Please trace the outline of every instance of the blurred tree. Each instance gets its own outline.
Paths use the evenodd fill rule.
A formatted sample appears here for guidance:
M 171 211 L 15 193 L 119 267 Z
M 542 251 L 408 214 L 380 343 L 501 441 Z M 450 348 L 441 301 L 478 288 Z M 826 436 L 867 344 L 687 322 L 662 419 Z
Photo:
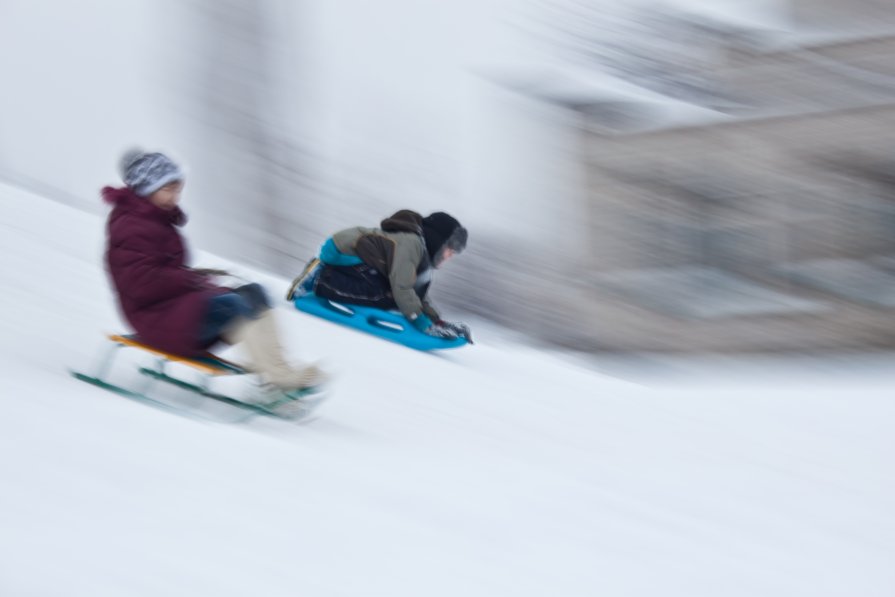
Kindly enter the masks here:
M 286 91 L 278 69 L 284 48 L 280 22 L 286 20 L 280 12 L 293 8 L 273 0 L 244 1 L 238 0 L 197 0 L 194 5 L 200 20 L 200 62 L 198 66 L 198 86 L 201 156 L 199 161 L 205 164 L 199 174 L 217 203 L 214 207 L 216 229 L 210 244 L 217 250 L 247 262 L 252 262 L 281 273 L 290 273 L 295 267 L 294 239 L 300 235 L 301 219 L 296 217 L 296 204 L 308 196 L 300 169 L 302 161 L 297 144 L 291 137 L 281 108 Z

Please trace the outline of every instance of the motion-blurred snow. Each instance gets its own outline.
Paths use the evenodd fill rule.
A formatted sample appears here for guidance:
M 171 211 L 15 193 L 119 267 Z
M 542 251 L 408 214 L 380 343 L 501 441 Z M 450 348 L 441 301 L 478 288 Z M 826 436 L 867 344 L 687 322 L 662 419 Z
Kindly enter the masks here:
M 67 371 L 89 368 L 106 332 L 122 329 L 101 267 L 102 219 L 8 186 L 0 186 L 0 266 L 4 276 L 0 321 L 0 480 L 0 592 L 4 595 L 128 596 L 173 595 L 513 595 L 848 596 L 886 597 L 894 591 L 895 479 L 892 472 L 893 378 L 887 371 L 841 379 L 775 378 L 669 386 L 617 379 L 553 354 L 518 345 L 498 330 L 478 325 L 476 346 L 441 354 L 422 354 L 312 318 L 281 304 L 277 311 L 294 357 L 324 359 L 338 374 L 332 399 L 305 425 L 260 418 L 246 425 L 208 424 L 177 417 L 78 382 Z M 265 282 L 273 297 L 280 297 L 288 281 L 203 253 L 202 265 L 226 265 L 239 274 Z M 179 391 L 157 388 L 164 399 L 184 403 Z M 214 406 L 192 398 L 192 407 L 215 416 Z M 118 381 L 136 381 L 133 369 L 118 368 Z

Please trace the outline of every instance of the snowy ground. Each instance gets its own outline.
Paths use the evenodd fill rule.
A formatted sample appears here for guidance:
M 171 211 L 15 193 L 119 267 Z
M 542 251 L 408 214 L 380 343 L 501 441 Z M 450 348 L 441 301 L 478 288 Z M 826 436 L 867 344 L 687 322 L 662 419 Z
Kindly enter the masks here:
M 324 359 L 338 374 L 333 396 L 315 420 L 300 425 L 264 418 L 245 425 L 197 422 L 146 407 L 74 380 L 67 369 L 89 369 L 107 331 L 121 330 L 100 262 L 104 232 L 100 218 L 0 185 L 0 264 L 4 276 L 0 325 L 0 484 L 0 596 L 196 596 L 461 595 L 750 596 L 892 596 L 895 592 L 894 376 L 884 371 L 855 378 L 667 386 L 631 383 L 515 343 L 484 326 L 477 326 L 479 345 L 443 354 L 421 354 L 318 321 L 283 304 L 278 313 L 295 357 Z M 279 298 L 287 281 L 231 267 L 264 283 Z M 126 366 L 115 372 L 121 382 L 136 381 Z M 185 397 L 170 389 L 162 396 L 181 403 Z M 201 266 L 224 262 L 202 254 Z

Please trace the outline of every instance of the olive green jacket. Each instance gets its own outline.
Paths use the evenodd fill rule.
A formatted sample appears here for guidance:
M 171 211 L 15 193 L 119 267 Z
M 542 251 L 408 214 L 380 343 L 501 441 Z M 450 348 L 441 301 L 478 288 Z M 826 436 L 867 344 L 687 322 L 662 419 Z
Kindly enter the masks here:
M 388 278 L 395 302 L 399 310 L 412 323 L 423 313 L 435 322 L 440 319 L 438 312 L 427 300 L 426 296 L 431 278 L 432 269 L 423 236 L 421 215 L 409 210 L 402 210 L 382 221 L 379 228 L 354 227 L 336 233 L 332 237 L 337 249 L 342 253 L 359 257 L 363 262 Z

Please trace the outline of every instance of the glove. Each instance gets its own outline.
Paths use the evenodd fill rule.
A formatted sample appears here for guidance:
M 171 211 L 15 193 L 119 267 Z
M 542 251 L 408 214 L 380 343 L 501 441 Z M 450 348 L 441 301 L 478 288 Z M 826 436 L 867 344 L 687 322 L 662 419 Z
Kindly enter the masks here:
M 436 323 L 431 325 L 423 331 L 428 335 L 447 340 L 453 340 L 458 338 L 458 335 L 456 331 L 446 326 L 439 323 Z
M 465 324 L 460 322 L 451 322 L 439 321 L 438 325 L 442 326 L 451 330 L 459 337 L 465 338 L 469 344 L 474 344 L 469 327 Z

